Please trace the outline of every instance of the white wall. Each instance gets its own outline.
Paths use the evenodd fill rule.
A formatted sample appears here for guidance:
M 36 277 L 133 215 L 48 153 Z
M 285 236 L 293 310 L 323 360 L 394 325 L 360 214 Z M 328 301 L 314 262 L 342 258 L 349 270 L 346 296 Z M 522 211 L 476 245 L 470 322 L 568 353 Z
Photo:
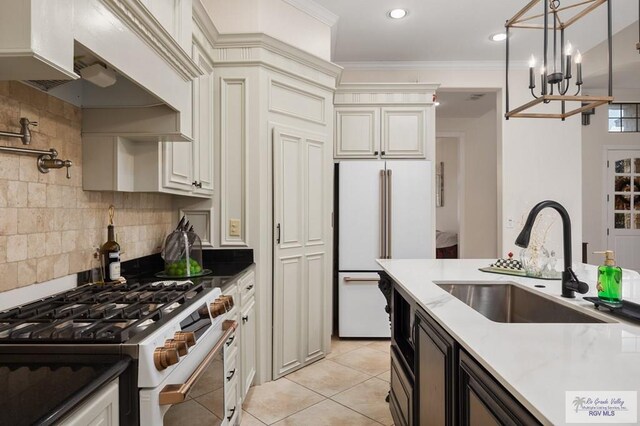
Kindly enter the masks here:
M 216 27 L 221 34 L 250 33 L 263 33 L 317 56 L 327 60 L 331 60 L 331 27 L 304 12 L 281 0 L 202 0 L 203 4 L 209 13 Z
M 436 207 L 436 230 L 459 233 L 458 208 L 458 176 L 459 170 L 458 159 L 459 151 L 458 146 L 459 142 L 458 138 L 447 137 L 436 139 L 436 168 L 442 161 L 444 164 L 444 193 L 443 198 L 444 202 L 442 207 Z
M 493 258 L 498 256 L 498 174 L 497 153 L 498 147 L 497 132 L 496 109 L 492 109 L 479 118 L 441 118 L 436 121 L 438 133 L 459 132 L 464 134 L 462 148 L 463 154 L 464 180 L 463 184 L 464 194 L 461 213 L 462 231 L 460 238 L 460 258 Z
M 498 252 L 503 253 L 510 251 L 519 252 L 514 243 L 520 229 L 507 227 L 507 220 L 512 219 L 516 222 L 538 202 L 547 199 L 555 199 L 566 207 L 571 217 L 573 225 L 572 245 L 575 260 L 580 260 L 582 217 L 582 200 L 581 187 L 582 175 L 581 154 L 581 140 L 580 117 L 573 117 L 565 121 L 546 119 L 513 119 L 506 121 L 502 116 L 504 109 L 504 98 L 500 96 L 498 109 L 502 114 L 496 114 L 498 146 L 497 157 L 498 203 Z M 440 68 L 405 70 L 393 69 L 379 70 L 355 69 L 344 69 L 341 82 L 408 82 L 441 83 L 441 89 L 455 88 L 466 89 L 497 89 L 504 95 L 504 71 L 500 69 L 475 69 L 450 67 Z M 527 89 L 528 73 L 524 68 L 511 73 L 512 108 L 531 100 Z M 559 222 L 550 233 L 547 247 L 562 254 L 562 234 Z M 429 158 L 434 158 L 435 146 L 428 149 Z M 475 208 L 483 208 L 482 204 Z
M 582 127 L 583 149 L 582 153 L 583 179 L 583 222 L 582 235 L 583 241 L 589 243 L 589 262 L 599 264 L 602 256 L 591 254 L 594 251 L 607 249 L 606 232 L 606 220 L 604 206 L 606 191 L 604 184 L 606 173 L 605 165 L 606 159 L 606 147 L 627 146 L 640 150 L 640 133 L 609 133 L 607 120 L 608 112 L 606 106 L 597 110 L 595 115 L 591 115 L 591 125 Z M 640 90 L 627 90 L 614 90 L 614 95 L 616 102 L 640 102 Z M 590 94 L 604 94 L 592 90 Z

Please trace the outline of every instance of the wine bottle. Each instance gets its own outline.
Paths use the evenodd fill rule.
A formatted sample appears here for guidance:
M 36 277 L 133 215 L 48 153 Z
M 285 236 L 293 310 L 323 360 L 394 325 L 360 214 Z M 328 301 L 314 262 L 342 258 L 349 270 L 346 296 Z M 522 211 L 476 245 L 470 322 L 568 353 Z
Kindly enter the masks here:
M 113 206 L 109 206 L 109 210 L 110 222 L 108 226 L 108 232 L 107 241 L 101 246 L 100 251 L 102 263 L 102 267 L 104 268 L 104 282 L 110 282 L 117 281 L 121 277 L 120 246 L 115 239 L 115 235 L 113 222 L 113 218 L 115 210 Z

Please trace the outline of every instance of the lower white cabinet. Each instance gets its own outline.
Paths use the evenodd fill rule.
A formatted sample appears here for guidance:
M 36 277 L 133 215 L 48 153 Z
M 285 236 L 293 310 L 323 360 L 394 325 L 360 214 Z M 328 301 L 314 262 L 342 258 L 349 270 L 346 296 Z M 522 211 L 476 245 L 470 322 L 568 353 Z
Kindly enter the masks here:
M 119 425 L 119 380 L 115 379 L 98 391 L 86 401 L 60 421 L 59 425 L 64 426 L 115 426 Z
M 241 314 L 241 332 L 242 338 L 241 349 L 242 371 L 242 394 L 244 398 L 252 384 L 256 373 L 256 364 L 257 360 L 256 353 L 256 328 L 255 305 L 255 299 L 248 302 L 246 307 L 243 307 Z

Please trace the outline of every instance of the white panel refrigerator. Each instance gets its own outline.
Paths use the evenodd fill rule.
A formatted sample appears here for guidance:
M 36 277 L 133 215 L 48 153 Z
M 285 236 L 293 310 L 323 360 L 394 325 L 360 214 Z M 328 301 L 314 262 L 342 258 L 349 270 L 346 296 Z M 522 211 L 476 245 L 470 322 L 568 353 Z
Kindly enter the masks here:
M 344 161 L 339 164 L 338 183 L 339 194 L 338 201 L 339 218 L 338 237 L 338 331 L 340 337 L 390 337 L 389 317 L 385 310 L 386 300 L 378 288 L 379 276 L 376 272 L 381 270 L 375 259 L 388 258 L 434 258 L 434 248 L 433 195 L 431 162 L 424 160 L 411 160 L 379 161 L 363 160 L 359 161 Z

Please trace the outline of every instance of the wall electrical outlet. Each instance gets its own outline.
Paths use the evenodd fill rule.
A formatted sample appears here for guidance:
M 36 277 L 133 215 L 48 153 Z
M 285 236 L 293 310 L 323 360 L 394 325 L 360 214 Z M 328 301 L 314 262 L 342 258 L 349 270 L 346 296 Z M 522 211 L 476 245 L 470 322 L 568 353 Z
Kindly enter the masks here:
M 240 236 L 240 225 L 241 223 L 239 219 L 230 219 L 229 222 L 229 235 L 232 236 Z

